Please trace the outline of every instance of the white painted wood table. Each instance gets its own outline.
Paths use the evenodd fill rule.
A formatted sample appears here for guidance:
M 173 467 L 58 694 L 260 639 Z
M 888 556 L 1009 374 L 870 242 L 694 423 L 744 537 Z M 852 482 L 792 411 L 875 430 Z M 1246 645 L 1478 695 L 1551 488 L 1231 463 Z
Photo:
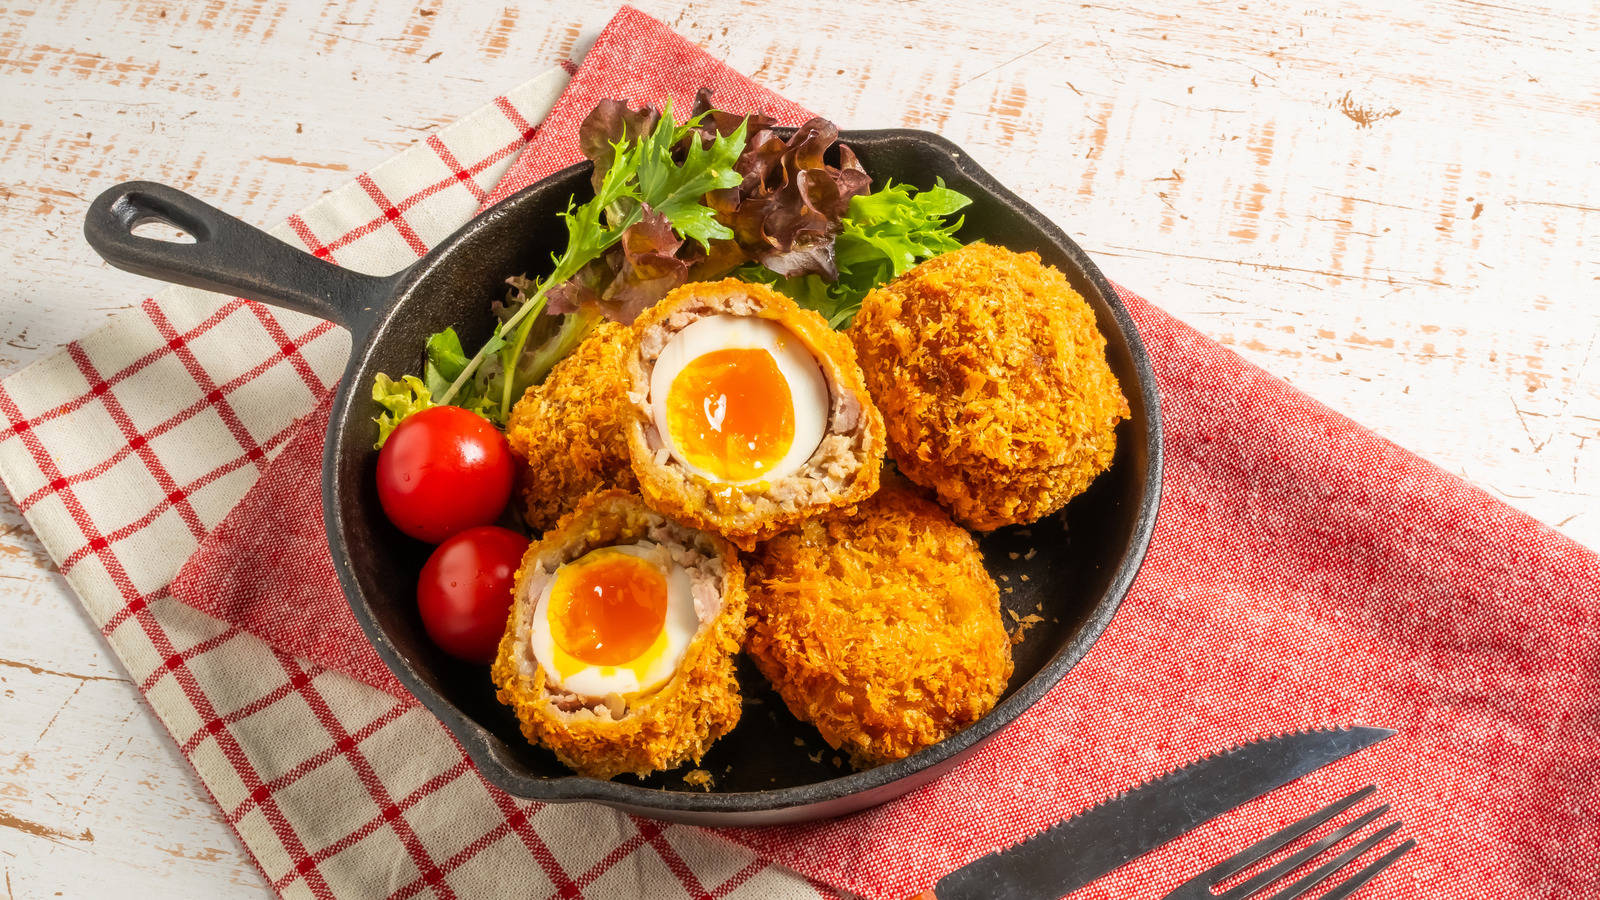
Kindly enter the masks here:
M 1508 5 L 1473 2 L 1372 5 L 1188 0 L 1145 13 L 1110 3 L 795 2 L 777 5 L 718 0 L 677 5 L 646 0 L 639 5 L 742 70 L 848 127 L 907 125 L 944 132 L 1075 235 L 1116 279 L 1323 401 L 1594 548 L 1600 541 L 1600 161 L 1600 15 L 1589 0 Z M 100 264 L 79 237 L 82 212 L 97 190 L 129 177 L 164 179 L 258 223 L 269 223 L 555 61 L 580 54 L 614 8 L 551 2 L 320 0 L 48 0 L 0 7 L 0 373 L 43 357 L 149 294 L 151 283 Z M 7 897 L 258 895 L 267 890 L 249 860 L 76 603 L 7 497 L 0 509 L 0 868 Z

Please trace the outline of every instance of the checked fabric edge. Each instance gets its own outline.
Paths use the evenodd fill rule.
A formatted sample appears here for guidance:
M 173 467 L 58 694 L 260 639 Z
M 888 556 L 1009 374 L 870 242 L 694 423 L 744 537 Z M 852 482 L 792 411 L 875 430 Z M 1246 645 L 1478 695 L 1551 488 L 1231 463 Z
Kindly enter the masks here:
M 260 699 L 221 716 L 187 663 L 230 643 L 256 642 L 225 624 L 187 609 L 169 598 L 166 583 L 187 553 L 169 553 L 171 571 L 162 573 L 123 563 L 120 545 L 153 528 L 160 543 L 192 548 L 249 486 L 293 431 L 298 420 L 331 388 L 349 346 L 330 324 L 290 313 L 273 313 L 256 304 L 175 287 L 0 383 L 0 412 L 7 424 L 0 432 L 0 478 L 175 742 L 271 883 L 260 846 L 224 804 L 215 784 L 219 778 L 194 754 L 199 741 L 212 737 L 240 780 L 253 770 L 246 751 L 226 726 L 262 706 Z M 488 171 L 496 179 L 532 135 L 533 126 L 565 86 L 565 74 L 554 69 L 499 98 L 410 149 L 357 180 L 379 208 L 378 224 L 396 218 L 383 204 L 377 183 L 406 184 L 416 173 L 396 173 L 430 149 L 449 171 L 450 176 L 404 194 L 408 208 L 454 183 L 472 185 L 473 204 L 487 194 L 471 180 Z M 169 434 L 192 440 L 200 417 L 219 419 L 237 444 L 233 458 L 181 484 L 157 453 L 159 442 Z M 211 336 L 243 337 L 225 332 L 242 319 L 255 322 L 277 349 L 262 362 L 220 384 L 195 355 L 194 344 Z M 164 496 L 138 517 L 115 528 L 104 528 L 95 520 L 102 504 L 78 495 L 93 492 L 99 479 L 118 477 L 120 466 L 141 464 Z M 115 389 L 137 382 L 166 386 L 160 370 L 176 359 L 202 395 L 152 426 L 141 429 Z M 291 369 L 304 386 L 301 408 L 251 431 L 229 397 L 277 367 Z M 448 141 L 465 137 L 468 147 L 490 114 L 505 118 L 515 130 L 513 138 L 464 167 Z M 324 219 L 343 200 L 337 190 L 272 232 L 292 241 L 307 219 Z M 155 347 L 120 366 L 96 366 L 95 357 L 115 359 L 119 344 Z M 280 814 L 268 816 L 274 833 L 292 850 L 300 844 Z M 57 456 L 101 455 L 97 463 L 66 474 Z M 169 673 L 182 690 L 177 702 L 157 694 L 157 687 Z M 83 390 L 61 403 L 37 402 L 75 383 Z M 115 427 L 103 433 L 84 427 L 99 409 Z M 98 437 L 102 446 L 64 454 L 60 447 L 69 438 L 81 445 Z M 298 671 L 287 680 L 302 689 L 312 674 Z M 185 740 L 185 726 L 197 717 L 204 722 Z M 264 802 L 260 783 L 251 786 L 251 801 Z M 324 894 L 327 886 L 312 883 L 313 893 Z M 189 534 L 174 534 L 176 519 Z M 124 627 L 131 620 L 141 626 L 135 633 Z M 69 433 L 49 433 L 57 422 Z M 63 372 L 65 359 L 77 373 Z M 376 229 L 368 224 L 356 236 Z
M 348 341 L 325 323 L 195 291 L 173 288 L 0 384 L 0 475 L 34 529 L 274 890 L 289 896 L 455 895 L 452 882 L 481 889 L 514 872 L 519 859 L 556 893 L 574 895 L 627 867 L 634 886 L 674 886 L 698 895 L 723 896 L 748 886 L 760 894 L 817 895 L 792 875 L 746 852 L 733 872 L 725 872 L 696 832 L 609 815 L 599 828 L 581 808 L 524 804 L 488 787 L 462 758 L 439 772 L 406 771 L 404 759 L 417 743 L 449 738 L 433 718 L 334 672 L 310 665 L 172 599 L 166 586 L 187 553 L 246 491 L 314 404 L 330 390 L 348 352 Z M 406 264 L 472 214 L 566 84 L 554 70 L 524 85 L 297 214 L 274 233 L 353 268 L 389 272 Z M 291 793 L 327 787 L 323 774 L 336 770 L 361 783 L 371 799 L 348 824 L 308 820 L 315 809 Z M 326 747 L 310 756 L 283 749 L 272 716 L 291 705 L 319 721 Z M 460 847 L 438 847 L 439 836 L 463 810 L 495 824 Z M 265 358 L 241 371 L 218 374 L 216 345 L 257 347 Z M 613 850 L 585 867 L 540 832 Z M 156 415 L 139 403 L 165 391 L 197 398 Z M 173 471 L 188 456 L 226 460 L 201 472 Z M 363 853 L 377 834 L 393 832 L 398 848 Z M 145 502 L 136 516 L 116 515 L 132 498 Z M 394 773 L 419 776 L 415 785 L 386 783 Z M 430 803 L 428 797 L 466 791 L 470 797 Z M 302 833 L 336 837 L 307 846 Z M 273 388 L 268 399 L 251 395 L 265 381 Z M 485 852 L 519 842 L 517 854 Z M 648 845 L 654 865 L 631 852 Z M 494 147 L 475 146 L 494 133 Z

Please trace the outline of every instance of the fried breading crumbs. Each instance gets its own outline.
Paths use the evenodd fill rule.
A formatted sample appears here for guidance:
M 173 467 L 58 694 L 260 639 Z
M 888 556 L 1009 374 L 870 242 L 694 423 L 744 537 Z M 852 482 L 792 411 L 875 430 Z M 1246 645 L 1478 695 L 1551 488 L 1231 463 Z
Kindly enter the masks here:
M 1014 645 L 1021 643 L 1025 638 L 1026 632 L 1032 627 L 1044 621 L 1041 616 L 1030 614 L 1017 619 L 1013 612 L 1013 617 L 1019 625 L 1009 635 L 1010 642 Z
M 1097 327 L 1093 309 L 1059 269 L 1043 264 L 1038 256 L 978 242 L 922 263 L 869 294 L 849 330 L 867 383 L 887 425 L 890 454 L 905 477 L 934 491 L 960 523 L 980 531 L 1037 521 L 1081 493 L 1114 459 L 1116 425 L 1132 413 L 1106 357 L 1106 340 Z
M 969 726 L 993 707 L 1013 670 L 1008 637 L 995 583 L 983 568 L 981 552 L 970 534 L 952 522 L 940 508 L 902 485 L 892 482 L 851 513 L 818 517 L 764 544 L 752 560 L 753 618 L 745 649 L 798 718 L 815 724 L 825 742 L 861 769 L 903 757 Z
M 524 518 L 536 532 L 549 530 L 589 491 L 611 486 L 632 490 L 637 483 L 629 462 L 624 424 L 627 416 L 625 357 L 632 346 L 627 328 L 603 320 L 576 349 L 551 371 L 543 383 L 531 389 L 515 404 L 507 428 L 507 441 L 528 467 L 519 475 L 519 495 L 525 503 Z

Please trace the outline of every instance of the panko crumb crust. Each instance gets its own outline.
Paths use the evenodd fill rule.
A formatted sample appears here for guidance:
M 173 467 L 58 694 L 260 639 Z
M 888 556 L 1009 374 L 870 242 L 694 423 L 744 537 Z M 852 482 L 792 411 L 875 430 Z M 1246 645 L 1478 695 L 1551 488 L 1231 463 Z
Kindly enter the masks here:
M 590 494 L 527 551 L 516 575 L 513 605 L 491 674 L 501 702 L 513 708 L 526 738 L 553 751 L 559 760 L 579 774 L 606 780 L 624 772 L 642 776 L 691 762 L 698 763 L 711 744 L 738 724 L 742 703 L 735 673 L 736 657 L 746 634 L 746 597 L 743 568 L 733 547 L 718 536 L 680 527 L 647 508 L 636 495 L 617 489 Z M 634 542 L 665 526 L 679 541 L 722 562 L 722 606 L 713 621 L 702 625 L 673 677 L 657 691 L 627 701 L 614 695 L 589 707 L 564 710 L 559 704 L 571 706 L 571 695 L 553 694 L 529 644 L 537 598 L 524 588 L 536 567 L 548 571 L 597 547 Z
M 960 523 L 979 531 L 1037 521 L 1075 498 L 1113 461 L 1116 425 L 1131 413 L 1105 355 L 1106 340 L 1096 327 L 1093 310 L 1059 270 L 1043 264 L 1036 253 L 1018 253 L 981 242 L 927 260 L 869 294 L 849 329 L 867 384 L 887 426 L 890 457 L 910 480 L 932 490 Z
M 633 322 L 634 350 L 628 356 L 630 415 L 626 431 L 629 456 L 644 500 L 653 508 L 681 522 L 725 536 L 744 550 L 804 519 L 832 509 L 848 507 L 875 493 L 885 449 L 885 425 L 869 394 L 850 340 L 830 328 L 821 316 L 768 287 L 731 279 L 682 285 Z M 720 314 L 755 316 L 773 320 L 798 337 L 818 363 L 829 387 L 830 402 L 823 439 L 804 467 L 790 476 L 750 485 L 717 484 L 689 472 L 668 454 L 655 427 L 649 397 L 650 376 L 655 361 L 672 336 L 700 318 Z
M 602 319 L 572 353 L 557 364 L 542 383 L 529 388 L 513 408 L 506 434 L 515 453 L 527 462 L 517 481 L 524 508 L 524 519 L 536 533 L 549 529 L 589 491 L 611 488 L 632 490 L 638 486 L 629 463 L 625 426 L 628 419 L 626 357 L 629 352 L 632 332 L 628 327 Z
M 1013 672 L 1011 645 L 1001 617 L 998 592 L 971 534 L 954 524 L 941 508 L 899 483 L 890 483 L 851 512 L 838 512 L 808 521 L 772 539 L 748 558 L 751 631 L 745 648 L 797 718 L 813 723 L 830 746 L 844 751 L 856 767 L 865 768 L 900 759 L 969 727 L 994 707 Z

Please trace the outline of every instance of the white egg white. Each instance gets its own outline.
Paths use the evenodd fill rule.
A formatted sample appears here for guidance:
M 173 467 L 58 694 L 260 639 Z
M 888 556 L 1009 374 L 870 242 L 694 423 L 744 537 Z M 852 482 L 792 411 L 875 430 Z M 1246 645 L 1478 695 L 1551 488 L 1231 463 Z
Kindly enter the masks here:
M 654 364 L 650 382 L 650 399 L 653 421 L 667 451 L 685 468 L 711 482 L 745 484 L 782 478 L 800 469 L 822 441 L 831 399 L 825 378 L 815 358 L 799 338 L 775 321 L 752 316 L 715 315 L 695 320 L 671 338 Z M 794 437 L 787 453 L 764 474 L 744 481 L 732 482 L 694 466 L 676 445 L 668 425 L 667 395 L 674 380 L 685 366 L 709 352 L 734 348 L 767 349 L 788 385 L 793 405 Z
M 554 687 L 587 698 L 603 698 L 612 693 L 628 696 L 653 690 L 671 679 L 700 626 L 692 596 L 690 576 L 682 566 L 673 563 L 667 550 L 654 542 L 642 541 L 631 545 L 619 545 L 609 548 L 648 561 L 666 576 L 668 592 L 666 613 L 661 631 L 650 648 L 633 660 L 614 666 L 591 665 L 573 658 L 555 643 L 549 617 L 551 596 L 564 565 L 547 579 L 537 601 L 530 637 L 533 654 Z

